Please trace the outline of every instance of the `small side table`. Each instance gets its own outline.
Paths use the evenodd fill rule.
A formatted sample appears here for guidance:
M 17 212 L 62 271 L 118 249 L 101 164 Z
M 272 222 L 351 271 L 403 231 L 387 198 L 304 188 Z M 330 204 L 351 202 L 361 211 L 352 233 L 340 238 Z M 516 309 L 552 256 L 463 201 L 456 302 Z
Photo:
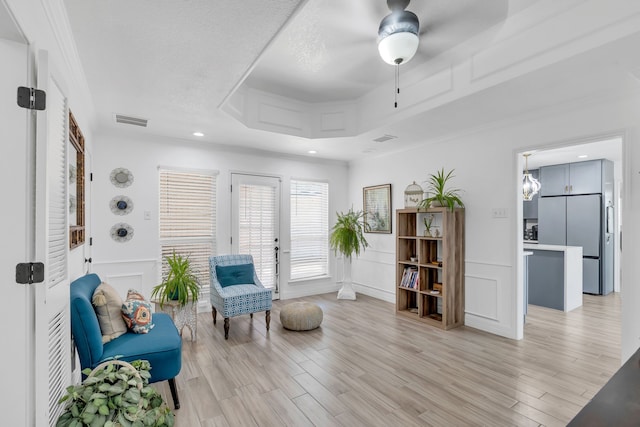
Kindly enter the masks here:
M 163 302 L 163 306 L 161 309 L 159 300 L 151 300 L 155 305 L 155 312 L 162 312 L 170 315 L 181 336 L 185 326 L 188 327 L 191 333 L 191 340 L 195 341 L 197 337 L 197 302 L 189 301 L 186 305 L 182 306 L 176 301 L 171 300 Z

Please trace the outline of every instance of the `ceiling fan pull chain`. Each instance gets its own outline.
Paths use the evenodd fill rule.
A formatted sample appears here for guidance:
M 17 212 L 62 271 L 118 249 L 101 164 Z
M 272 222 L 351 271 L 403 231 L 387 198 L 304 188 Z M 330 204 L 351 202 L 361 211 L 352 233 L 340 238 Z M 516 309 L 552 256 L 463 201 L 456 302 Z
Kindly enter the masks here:
M 397 101 L 397 97 L 400 91 L 399 88 L 399 65 L 397 62 L 395 72 L 395 81 L 394 100 L 394 108 L 397 108 L 398 104 Z

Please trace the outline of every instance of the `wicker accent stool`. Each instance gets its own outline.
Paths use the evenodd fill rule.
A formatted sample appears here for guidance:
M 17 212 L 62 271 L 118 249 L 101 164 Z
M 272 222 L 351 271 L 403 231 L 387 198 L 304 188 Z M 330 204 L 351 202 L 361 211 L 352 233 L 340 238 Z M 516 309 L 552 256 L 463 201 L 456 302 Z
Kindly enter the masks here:
M 285 305 L 280 312 L 280 320 L 284 328 L 293 331 L 302 331 L 311 330 L 319 327 L 323 319 L 323 311 L 319 306 L 313 303 L 305 302 L 295 302 Z

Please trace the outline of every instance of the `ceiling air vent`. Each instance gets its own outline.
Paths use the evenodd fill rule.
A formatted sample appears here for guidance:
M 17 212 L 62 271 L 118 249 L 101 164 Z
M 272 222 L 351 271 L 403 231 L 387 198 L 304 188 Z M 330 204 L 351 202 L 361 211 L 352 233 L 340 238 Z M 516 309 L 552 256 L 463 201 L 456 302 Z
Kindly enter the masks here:
M 385 142 L 397 138 L 397 136 L 385 134 L 385 135 L 382 136 L 372 140 L 375 142 Z
M 118 114 L 116 114 L 115 117 L 116 123 L 118 123 L 138 126 L 145 127 L 147 127 L 148 120 L 146 119 L 139 118 Z

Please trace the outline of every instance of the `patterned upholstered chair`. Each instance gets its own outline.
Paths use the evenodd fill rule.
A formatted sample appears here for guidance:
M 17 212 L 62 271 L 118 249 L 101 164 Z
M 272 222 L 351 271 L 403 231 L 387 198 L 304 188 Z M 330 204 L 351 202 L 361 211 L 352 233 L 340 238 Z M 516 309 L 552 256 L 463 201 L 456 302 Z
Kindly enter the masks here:
M 210 298 L 212 309 L 213 323 L 216 324 L 217 313 L 220 312 L 224 320 L 225 339 L 228 339 L 229 327 L 229 318 L 249 313 L 253 319 L 253 313 L 266 311 L 266 329 L 269 330 L 270 322 L 270 313 L 272 305 L 272 295 L 271 290 L 264 287 L 257 276 L 254 266 L 252 255 L 223 255 L 210 257 L 210 276 L 211 280 L 210 293 Z

